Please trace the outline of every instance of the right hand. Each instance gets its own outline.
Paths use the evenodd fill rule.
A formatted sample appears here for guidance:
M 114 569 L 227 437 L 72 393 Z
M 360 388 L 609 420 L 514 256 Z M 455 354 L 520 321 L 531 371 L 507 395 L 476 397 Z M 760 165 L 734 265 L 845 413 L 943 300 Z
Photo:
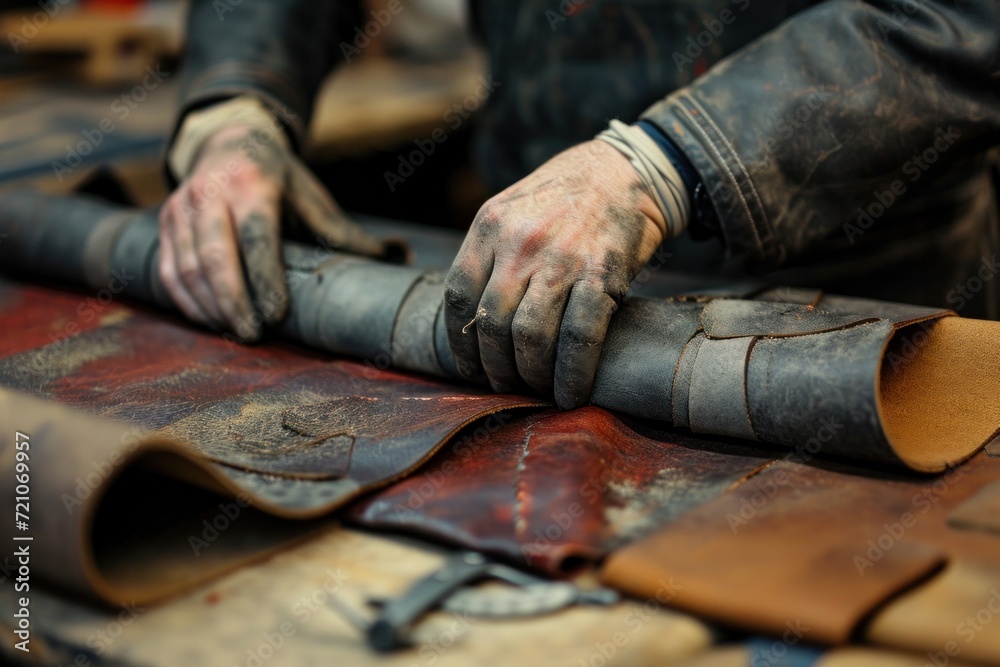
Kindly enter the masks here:
M 288 179 L 287 162 L 282 148 L 273 141 L 265 142 L 248 127 L 234 126 L 219 131 L 206 141 L 192 170 L 161 208 L 159 219 L 161 250 L 159 270 L 161 280 L 176 304 L 185 315 L 212 328 L 231 332 L 248 342 L 260 338 L 263 323 L 276 324 L 287 314 L 289 300 L 281 255 L 280 225 L 282 200 Z

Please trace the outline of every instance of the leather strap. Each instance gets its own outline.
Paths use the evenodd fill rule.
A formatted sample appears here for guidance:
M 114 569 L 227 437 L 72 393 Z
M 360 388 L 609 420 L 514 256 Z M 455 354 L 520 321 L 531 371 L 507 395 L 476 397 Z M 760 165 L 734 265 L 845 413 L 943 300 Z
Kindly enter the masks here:
M 689 414 L 691 383 L 694 373 L 697 358 L 700 348 L 707 339 L 703 333 L 699 333 L 687 342 L 679 359 L 672 385 L 672 399 L 673 425 L 686 428 L 690 426 Z
M 397 368 L 436 375 L 444 375 L 443 370 L 439 364 L 434 332 L 438 312 L 443 302 L 443 277 L 438 272 L 427 272 L 415 283 L 400 308 L 392 338 L 391 356 L 388 360 Z
M 674 413 L 672 384 L 684 347 L 699 329 L 699 313 L 702 304 L 679 302 L 669 309 L 661 308 L 656 301 L 634 299 L 625 301 L 618 310 L 606 337 L 591 399 L 594 404 L 616 407 L 627 414 L 664 421 L 673 421 Z
M 689 421 L 692 432 L 758 440 L 748 413 L 745 377 L 748 360 L 755 341 L 752 337 L 721 340 L 706 340 L 699 348 L 691 377 L 689 393 Z

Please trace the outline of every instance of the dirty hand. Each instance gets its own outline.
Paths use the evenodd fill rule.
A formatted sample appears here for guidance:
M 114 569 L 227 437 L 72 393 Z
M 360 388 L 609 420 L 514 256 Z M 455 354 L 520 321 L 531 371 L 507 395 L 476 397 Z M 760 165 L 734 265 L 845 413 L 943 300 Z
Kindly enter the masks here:
M 255 141 L 251 128 L 239 126 L 222 129 L 206 141 L 192 170 L 161 208 L 159 219 L 161 250 L 159 271 L 162 282 L 178 307 L 189 318 L 217 329 L 228 330 L 247 340 L 260 338 L 262 317 L 268 324 L 280 321 L 287 314 L 288 298 L 280 253 L 280 226 L 281 202 L 285 185 L 284 162 L 275 144 Z M 244 280 L 244 265 L 252 294 Z
M 495 392 L 509 392 L 516 389 L 522 380 L 542 395 L 553 395 L 561 409 L 577 408 L 589 399 L 609 321 L 631 282 L 666 236 L 665 220 L 629 159 L 609 144 L 594 139 L 559 154 L 525 178 L 489 200 L 479 211 L 446 280 L 445 313 L 449 342 L 461 376 L 473 380 L 485 374 Z

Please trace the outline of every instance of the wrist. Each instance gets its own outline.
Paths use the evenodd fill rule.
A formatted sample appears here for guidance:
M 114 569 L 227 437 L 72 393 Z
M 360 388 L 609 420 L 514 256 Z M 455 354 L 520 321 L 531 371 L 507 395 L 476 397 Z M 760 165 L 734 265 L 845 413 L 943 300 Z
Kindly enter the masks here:
M 257 131 L 265 131 L 274 138 L 278 148 L 285 151 L 290 149 L 289 141 L 279 123 L 260 101 L 252 97 L 244 96 L 229 100 L 189 114 L 184 120 L 167 157 L 168 166 L 175 178 L 181 180 L 189 174 L 202 156 L 207 150 L 217 148 L 225 141 Z
M 607 143 L 627 158 L 660 215 L 656 217 L 647 216 L 654 220 L 662 220 L 664 237 L 676 237 L 686 229 L 691 215 L 691 200 L 679 172 L 653 139 L 639 127 L 631 126 L 613 119 L 606 130 L 597 136 L 597 140 Z

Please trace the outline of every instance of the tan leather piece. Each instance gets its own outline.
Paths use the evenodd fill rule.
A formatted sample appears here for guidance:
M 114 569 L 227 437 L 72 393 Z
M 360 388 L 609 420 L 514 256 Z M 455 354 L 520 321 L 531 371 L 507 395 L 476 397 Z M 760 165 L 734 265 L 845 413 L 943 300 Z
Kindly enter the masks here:
M 882 366 L 879 397 L 881 418 L 888 440 L 904 463 L 918 471 L 937 472 L 964 459 L 997 436 L 1000 425 L 1000 323 L 951 317 L 944 317 L 935 321 L 902 329 L 890 344 Z
M 28 530 L 21 534 L 30 536 L 32 574 L 78 595 L 95 597 L 114 605 L 134 598 L 141 604 L 159 599 L 268 555 L 317 530 L 317 524 L 284 521 L 260 512 L 261 508 L 281 515 L 281 509 L 258 502 L 259 510 L 232 499 L 247 496 L 206 463 L 174 443 L 160 439 L 141 439 L 136 428 L 98 418 L 75 410 L 0 389 L 0 429 L 5 435 L 0 461 L 5 502 L 13 493 L 15 454 L 14 431 L 29 435 L 31 510 Z M 200 494 L 196 487 L 137 471 L 148 466 L 177 468 L 204 487 L 229 497 Z M 227 539 L 209 542 L 196 553 L 188 538 L 203 538 L 205 518 L 211 523 L 219 516 L 218 526 L 226 525 Z M 139 489 L 133 488 L 125 503 L 101 503 L 107 497 L 119 496 L 128 476 L 142 477 Z M 146 574 L 137 577 L 136 567 Z
M 879 613 L 869 625 L 865 634 L 869 641 L 925 654 L 925 664 L 952 664 L 956 660 L 1000 664 L 1000 563 L 990 566 L 956 560 L 930 582 L 892 602 Z
M 14 508 L 16 451 L 15 431 L 29 435 L 30 500 L 29 529 L 19 535 L 30 536 L 32 575 L 68 592 L 114 604 L 133 599 L 141 605 L 167 598 L 253 561 L 260 560 L 331 525 L 322 517 L 368 487 L 377 485 L 376 480 L 347 479 L 354 487 L 323 504 L 296 506 L 268 496 L 261 484 L 272 478 L 245 473 L 237 477 L 233 469 L 209 461 L 188 446 L 162 437 L 145 435 L 140 429 L 0 388 L 0 432 L 7 434 L 0 442 L 0 498 L 6 507 Z M 2 532 L 11 543 L 12 522 Z M 430 452 L 442 444 L 430 442 Z
M 830 464 L 824 469 L 783 459 L 717 499 L 701 505 L 657 533 L 616 552 L 607 561 L 602 574 L 605 582 L 641 596 L 660 577 L 674 577 L 681 587 L 673 603 L 680 608 L 724 622 L 764 633 L 780 634 L 786 622 L 799 620 L 810 629 L 806 641 L 833 644 L 846 643 L 868 615 L 901 593 L 931 578 L 951 558 L 1000 568 L 1000 540 L 990 532 L 950 529 L 947 518 L 953 509 L 1000 476 L 1000 462 L 981 453 L 961 467 L 938 478 L 898 478 Z

